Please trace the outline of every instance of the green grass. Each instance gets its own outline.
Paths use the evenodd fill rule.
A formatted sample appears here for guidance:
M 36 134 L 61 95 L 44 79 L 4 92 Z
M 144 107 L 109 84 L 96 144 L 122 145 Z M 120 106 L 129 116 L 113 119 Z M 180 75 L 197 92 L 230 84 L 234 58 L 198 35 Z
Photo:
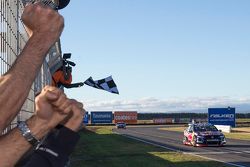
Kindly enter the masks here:
M 116 134 L 113 134 L 111 130 L 112 127 L 91 127 L 90 130 L 84 130 L 80 132 L 81 138 L 71 158 L 72 167 L 133 167 L 211 167 L 215 166 L 218 167 L 226 167 L 226 165 L 216 162 L 202 159 L 198 157 L 183 154 L 174 152 L 167 152 L 166 150 L 139 142 Z
M 235 132 L 244 132 L 242 133 L 246 132 L 250 133 L 250 127 L 238 127 L 231 129 Z
M 236 119 L 236 122 L 241 122 L 239 123 L 244 122 L 250 122 L 250 119 L 248 118 L 243 118 L 245 119 L 242 118 L 240 119 Z
M 231 133 L 224 133 L 226 137 L 226 138 L 235 139 L 246 140 L 250 140 L 250 133 L 235 132 Z

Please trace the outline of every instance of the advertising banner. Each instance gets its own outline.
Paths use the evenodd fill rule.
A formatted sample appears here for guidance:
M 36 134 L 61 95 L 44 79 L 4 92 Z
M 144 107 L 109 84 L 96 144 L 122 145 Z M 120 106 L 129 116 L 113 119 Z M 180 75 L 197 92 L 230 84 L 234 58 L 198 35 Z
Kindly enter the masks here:
M 88 124 L 89 119 L 88 112 L 85 112 L 85 114 L 83 120 L 83 124 L 86 125 Z
M 195 123 L 206 123 L 207 121 L 207 119 L 203 118 L 196 118 L 191 120 L 194 120 Z
M 110 112 L 106 112 L 107 111 L 103 112 L 91 112 L 91 122 L 92 124 L 105 123 L 112 123 L 112 114 L 111 110 Z
M 153 123 L 156 124 L 166 124 L 167 122 L 168 121 L 164 118 L 155 118 L 154 120 L 153 118 Z
M 214 125 L 228 125 L 232 127 L 236 127 L 235 126 L 236 121 L 235 108 L 209 108 L 208 111 L 208 122 Z
M 180 118 L 179 121 L 181 123 L 187 123 L 191 122 L 191 119 L 189 118 Z
M 174 119 L 172 118 L 166 118 L 167 123 L 174 123 Z
M 175 121 L 171 118 L 155 118 L 154 120 L 153 118 L 153 123 L 156 124 L 166 124 L 169 123 L 167 124 L 172 123 Z
M 114 121 L 115 123 L 120 122 L 125 122 L 127 124 L 137 124 L 137 112 L 132 111 L 126 112 L 122 111 L 122 112 L 117 111 L 115 112 L 114 113 Z
M 173 124 L 174 123 L 180 123 L 180 118 L 174 118 Z

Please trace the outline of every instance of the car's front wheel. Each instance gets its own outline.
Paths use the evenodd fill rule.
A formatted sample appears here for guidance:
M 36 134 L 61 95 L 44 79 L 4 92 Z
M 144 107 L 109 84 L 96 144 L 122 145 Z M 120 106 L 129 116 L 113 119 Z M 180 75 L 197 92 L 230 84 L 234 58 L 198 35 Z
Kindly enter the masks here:
M 183 143 L 185 146 L 188 142 L 188 139 L 185 135 L 183 138 Z
M 193 136 L 192 142 L 191 142 L 194 147 L 196 147 L 197 141 L 197 137 L 195 136 Z

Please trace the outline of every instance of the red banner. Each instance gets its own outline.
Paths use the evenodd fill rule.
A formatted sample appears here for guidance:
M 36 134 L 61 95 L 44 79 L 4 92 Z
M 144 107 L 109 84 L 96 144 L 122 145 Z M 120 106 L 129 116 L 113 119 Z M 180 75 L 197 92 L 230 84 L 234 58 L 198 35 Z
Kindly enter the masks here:
M 117 111 L 115 112 L 114 113 L 114 119 L 115 123 L 120 122 L 125 122 L 127 124 L 137 124 L 137 112 L 131 111 L 127 112 L 121 111 L 122 112 Z

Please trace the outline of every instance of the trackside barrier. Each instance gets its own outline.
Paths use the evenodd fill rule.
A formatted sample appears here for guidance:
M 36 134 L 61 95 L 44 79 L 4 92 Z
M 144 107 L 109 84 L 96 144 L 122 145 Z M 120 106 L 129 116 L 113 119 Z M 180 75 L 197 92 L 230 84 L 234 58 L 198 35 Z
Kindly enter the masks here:
M 231 133 L 232 128 L 230 127 L 232 126 L 226 125 L 215 125 L 215 126 L 217 129 L 223 131 L 221 132 Z
M 161 124 L 174 123 L 174 119 L 172 118 L 155 118 L 154 120 L 153 118 L 153 123 L 156 124 Z
M 91 124 L 101 124 L 110 123 L 111 125 L 112 121 L 112 111 L 108 111 L 96 112 L 92 111 L 91 114 Z
M 114 114 L 114 123 L 123 122 L 127 124 L 137 124 L 137 119 L 138 115 L 136 111 L 115 111 Z

